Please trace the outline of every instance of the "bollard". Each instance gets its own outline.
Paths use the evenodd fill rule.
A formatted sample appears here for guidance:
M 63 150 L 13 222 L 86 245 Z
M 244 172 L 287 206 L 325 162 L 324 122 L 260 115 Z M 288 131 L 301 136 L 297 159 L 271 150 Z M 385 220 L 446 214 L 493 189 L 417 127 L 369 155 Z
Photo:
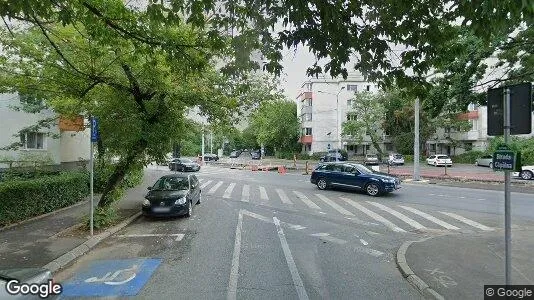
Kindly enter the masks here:
M 387 163 L 388 169 L 388 174 L 390 174 L 390 163 L 389 162 Z
M 309 175 L 308 162 L 307 160 L 305 163 L 305 174 L 308 175 Z
M 447 175 L 447 165 L 445 162 L 445 175 Z

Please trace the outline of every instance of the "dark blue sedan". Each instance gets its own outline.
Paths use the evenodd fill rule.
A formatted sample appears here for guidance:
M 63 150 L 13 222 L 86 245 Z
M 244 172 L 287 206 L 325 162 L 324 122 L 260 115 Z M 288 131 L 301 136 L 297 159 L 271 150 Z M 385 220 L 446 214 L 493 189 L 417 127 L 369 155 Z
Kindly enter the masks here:
M 337 162 L 335 163 L 327 163 L 319 165 L 312 173 L 310 181 L 322 190 L 332 187 L 351 188 L 365 191 L 369 196 L 377 196 L 394 191 L 400 188 L 400 179 L 396 177 L 381 173 L 375 172 L 360 164 L 347 162 Z

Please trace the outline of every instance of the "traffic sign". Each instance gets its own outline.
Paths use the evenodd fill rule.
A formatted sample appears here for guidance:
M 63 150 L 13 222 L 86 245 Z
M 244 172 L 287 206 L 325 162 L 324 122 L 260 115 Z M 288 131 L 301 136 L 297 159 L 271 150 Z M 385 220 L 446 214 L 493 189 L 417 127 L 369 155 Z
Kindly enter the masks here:
M 91 142 L 97 142 L 99 138 L 99 134 L 98 119 L 95 117 L 91 117 Z
M 498 147 L 498 149 L 494 152 L 493 157 L 493 166 L 494 170 L 514 170 L 516 166 L 515 162 L 516 160 L 516 156 L 515 152 L 510 149 L 507 145 L 502 145 Z
M 509 89 L 510 93 L 510 135 L 526 134 L 530 134 L 532 130 L 532 87 L 531 83 L 523 83 L 494 89 L 488 90 L 487 99 L 487 107 L 488 111 L 487 120 L 487 125 L 488 135 L 493 136 L 503 135 L 504 131 L 504 95 L 505 89 Z

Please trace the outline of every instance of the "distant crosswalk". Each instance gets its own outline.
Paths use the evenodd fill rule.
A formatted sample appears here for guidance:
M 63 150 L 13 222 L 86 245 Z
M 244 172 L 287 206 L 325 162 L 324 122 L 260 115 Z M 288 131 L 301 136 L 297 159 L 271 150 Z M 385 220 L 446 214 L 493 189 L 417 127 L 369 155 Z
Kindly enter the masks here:
M 460 230 L 491 231 L 495 229 L 478 221 L 470 219 L 460 213 L 440 210 L 430 211 L 419 206 L 415 207 L 404 204 L 386 203 L 380 201 L 381 197 L 371 201 L 372 198 L 368 197 L 369 200 L 359 200 L 351 199 L 351 194 L 340 195 L 336 193 L 315 190 L 306 192 L 280 187 L 275 188 L 247 183 L 229 182 L 221 180 L 212 180 L 208 178 L 200 178 L 201 188 L 214 199 L 220 198 L 257 204 L 288 207 L 289 209 L 308 210 L 312 213 L 335 214 L 348 218 L 363 220 L 367 224 L 371 224 L 375 226 L 384 226 L 384 230 L 388 230 L 399 233 L 404 233 L 414 230 L 420 231 L 435 230 L 445 230 L 456 231 Z

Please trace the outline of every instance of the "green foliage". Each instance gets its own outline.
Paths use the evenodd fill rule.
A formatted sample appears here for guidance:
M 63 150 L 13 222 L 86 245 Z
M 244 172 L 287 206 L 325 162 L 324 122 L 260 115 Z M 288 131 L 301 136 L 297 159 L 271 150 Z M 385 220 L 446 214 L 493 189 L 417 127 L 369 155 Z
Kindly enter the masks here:
M 534 138 L 523 138 L 513 136 L 515 137 L 511 137 L 509 144 L 508 144 L 511 149 L 515 151 L 521 151 L 521 161 L 523 165 L 534 165 Z M 488 147 L 488 153 L 492 153 L 496 150 L 499 145 L 504 143 L 504 137 L 496 137 L 491 139 Z
M 104 229 L 116 224 L 119 219 L 116 209 L 113 207 L 97 207 L 94 212 L 93 219 L 93 228 L 97 230 Z M 86 216 L 83 220 L 84 228 L 86 230 L 90 230 L 90 218 Z
M 412 154 L 406 154 L 408 155 L 403 155 L 405 160 L 405 163 L 413 163 L 414 161 L 414 155 Z M 422 156 L 420 156 L 420 160 L 419 161 L 424 163 L 426 159 L 426 157 Z
M 319 159 L 327 154 L 327 152 L 314 152 L 311 157 L 312 157 L 312 159 L 316 160 L 320 160 Z
M 276 101 L 266 102 L 262 103 L 258 109 L 251 115 L 250 122 L 256 133 L 258 144 L 263 144 L 267 146 L 275 148 L 275 151 L 288 152 L 294 152 L 299 150 L 298 141 L 300 134 L 300 128 L 297 113 L 296 103 L 284 100 L 278 100 Z
M 477 158 L 478 158 L 486 154 L 486 153 L 481 151 L 477 151 L 473 150 L 475 151 L 468 151 L 458 155 L 456 155 L 452 157 L 453 163 L 460 164 L 474 164 Z
M 95 160 L 93 182 L 94 193 L 102 193 L 104 190 L 106 184 L 113 173 L 115 171 L 116 165 L 108 160 Z M 142 167 L 134 167 L 126 174 L 124 179 L 120 186 L 121 191 L 122 190 L 135 187 L 142 183 L 144 172 Z M 123 193 L 119 193 L 114 197 L 118 200 Z
M 357 119 L 347 121 L 342 123 L 342 134 L 350 137 L 359 144 L 362 143 L 366 136 L 369 136 L 374 147 L 381 157 L 383 150 L 379 147 L 378 143 L 382 141 L 383 127 L 382 125 L 386 111 L 382 98 L 385 97 L 381 94 L 373 94 L 369 92 L 356 92 L 354 99 L 353 105 L 350 109 L 354 110 L 352 113 Z
M 4 226 L 16 222 L 57 210 L 57 209 L 71 205 L 81 200 L 89 193 L 88 178 L 87 173 L 75 172 L 67 172 L 57 175 L 45 176 L 32 179 L 22 180 L 13 180 L 0 183 L 0 226 Z

